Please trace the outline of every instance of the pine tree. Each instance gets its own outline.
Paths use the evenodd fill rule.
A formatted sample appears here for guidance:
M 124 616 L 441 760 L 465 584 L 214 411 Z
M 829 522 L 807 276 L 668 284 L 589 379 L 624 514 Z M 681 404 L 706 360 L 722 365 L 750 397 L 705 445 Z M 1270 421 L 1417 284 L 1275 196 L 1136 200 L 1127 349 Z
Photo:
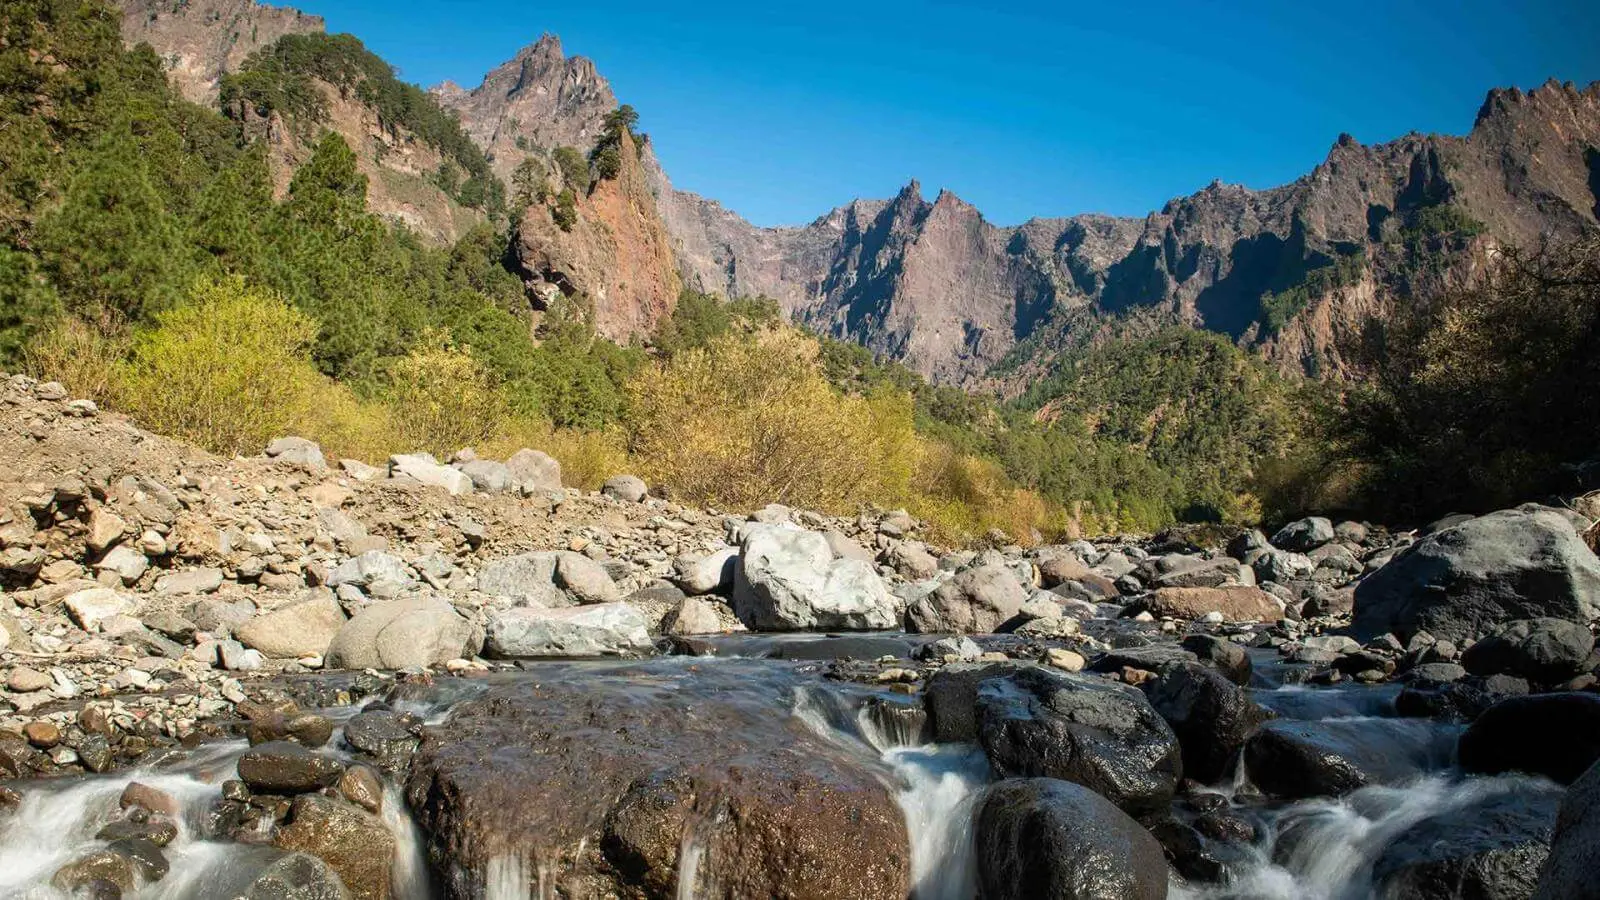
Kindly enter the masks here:
M 273 208 L 271 180 L 263 147 L 257 145 L 216 176 L 201 192 L 196 201 L 186 232 L 187 238 L 199 251 L 202 261 L 229 273 L 252 274 L 260 265 L 263 251 L 261 230 Z
M 62 207 L 39 224 L 39 241 L 48 267 L 71 311 L 86 313 L 100 309 L 112 309 L 135 321 L 174 304 L 192 274 L 181 240 L 181 234 L 155 186 L 132 134 L 130 122 L 111 129 L 84 161 L 71 182 Z

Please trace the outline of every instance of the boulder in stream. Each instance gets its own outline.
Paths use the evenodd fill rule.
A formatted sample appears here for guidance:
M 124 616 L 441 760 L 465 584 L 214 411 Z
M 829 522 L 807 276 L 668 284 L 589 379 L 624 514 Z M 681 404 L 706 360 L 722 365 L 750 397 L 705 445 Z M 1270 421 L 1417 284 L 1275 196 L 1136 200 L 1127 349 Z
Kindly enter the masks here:
M 1600 880 L 1595 879 L 1595 873 L 1600 870 L 1600 762 L 1589 768 L 1567 791 L 1561 803 L 1556 820 L 1548 858 L 1534 894 L 1534 900 L 1600 900 Z
M 1372 868 L 1377 895 L 1390 900 L 1433 900 L 1442 896 L 1491 900 L 1517 900 L 1531 896 L 1546 858 L 1562 792 L 1545 782 L 1518 780 L 1502 787 L 1492 782 L 1468 782 L 1455 790 L 1472 798 L 1467 803 L 1455 803 L 1447 810 L 1416 823 L 1388 841 Z
M 1029 665 L 1006 676 L 987 679 L 978 685 L 976 707 L 978 738 L 992 766 L 999 777 L 1046 777 L 1071 781 L 1089 787 L 1132 815 L 1145 817 L 1166 812 L 1182 774 L 1182 759 L 1178 741 L 1172 730 L 1138 690 L 1096 677 L 1062 673 Z
M 987 789 L 976 815 L 975 836 L 981 896 L 989 900 L 1161 900 L 1168 896 L 1168 869 L 1161 845 L 1136 821 L 1099 794 L 1080 785 L 1047 777 L 1001 781 Z
M 1563 784 L 1572 783 L 1600 758 L 1600 696 L 1577 691 L 1506 698 L 1484 711 L 1461 736 L 1457 755 L 1463 771 L 1488 774 L 1518 772 L 1542 775 Z

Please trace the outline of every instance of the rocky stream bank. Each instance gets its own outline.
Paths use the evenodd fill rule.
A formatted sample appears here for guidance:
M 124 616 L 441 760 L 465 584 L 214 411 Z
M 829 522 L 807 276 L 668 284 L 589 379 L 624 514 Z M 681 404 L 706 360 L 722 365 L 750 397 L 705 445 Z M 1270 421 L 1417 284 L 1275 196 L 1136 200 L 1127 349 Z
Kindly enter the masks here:
M 1312 517 L 1274 533 L 1194 527 L 1149 537 L 954 552 L 925 544 L 911 515 L 876 509 L 847 519 L 771 506 L 748 517 L 675 505 L 624 475 L 592 494 L 562 488 L 558 462 L 532 449 L 506 460 L 396 456 L 385 469 L 326 459 L 313 443 L 285 437 L 252 458 L 221 459 L 142 431 L 51 384 L 12 375 L 0 392 L 0 895 L 24 897 L 369 898 L 1176 898 L 1580 898 L 1600 895 L 1589 875 L 1600 840 L 1600 710 L 1593 624 L 1600 611 L 1600 562 L 1585 542 L 1588 509 L 1531 505 L 1401 533 Z

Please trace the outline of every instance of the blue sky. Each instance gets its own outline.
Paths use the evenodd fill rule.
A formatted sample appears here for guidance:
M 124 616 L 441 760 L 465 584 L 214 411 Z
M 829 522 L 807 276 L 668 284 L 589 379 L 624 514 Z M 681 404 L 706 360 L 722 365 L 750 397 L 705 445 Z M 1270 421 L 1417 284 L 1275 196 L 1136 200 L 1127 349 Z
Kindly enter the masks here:
M 1477 0 L 1420 2 L 1054 3 L 1019 0 L 991 4 L 818 1 L 760 8 L 745 3 L 540 2 L 505 0 L 277 0 L 326 17 L 330 30 L 353 32 L 411 80 L 428 86 L 448 78 L 472 88 L 486 71 L 547 31 L 560 35 L 567 52 L 593 58 L 622 101 L 635 105 L 674 184 L 714 198 L 760 225 L 803 223 L 855 197 L 890 197 L 913 176 L 929 196 L 948 187 L 999 224 L 1083 212 L 1141 215 L 1216 179 L 1262 188 L 1290 181 L 1320 161 L 1341 131 L 1374 143 L 1415 130 L 1466 133 L 1488 87 L 1536 85 L 1551 77 L 1583 84 L 1600 78 L 1600 0 Z

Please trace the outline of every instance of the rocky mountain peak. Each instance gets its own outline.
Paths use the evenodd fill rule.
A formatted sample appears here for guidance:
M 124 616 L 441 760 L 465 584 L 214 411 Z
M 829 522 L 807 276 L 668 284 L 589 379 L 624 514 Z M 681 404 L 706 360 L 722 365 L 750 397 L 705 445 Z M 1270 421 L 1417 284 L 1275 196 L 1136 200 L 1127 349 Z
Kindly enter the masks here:
M 565 56 L 559 37 L 547 33 L 489 72 L 477 87 L 467 90 L 447 81 L 431 90 L 442 105 L 457 112 L 467 133 L 485 150 L 500 177 L 509 181 L 512 172 L 526 156 L 546 153 L 564 145 L 587 151 L 600 135 L 605 115 L 618 107 L 617 98 L 592 61 L 582 56 Z

